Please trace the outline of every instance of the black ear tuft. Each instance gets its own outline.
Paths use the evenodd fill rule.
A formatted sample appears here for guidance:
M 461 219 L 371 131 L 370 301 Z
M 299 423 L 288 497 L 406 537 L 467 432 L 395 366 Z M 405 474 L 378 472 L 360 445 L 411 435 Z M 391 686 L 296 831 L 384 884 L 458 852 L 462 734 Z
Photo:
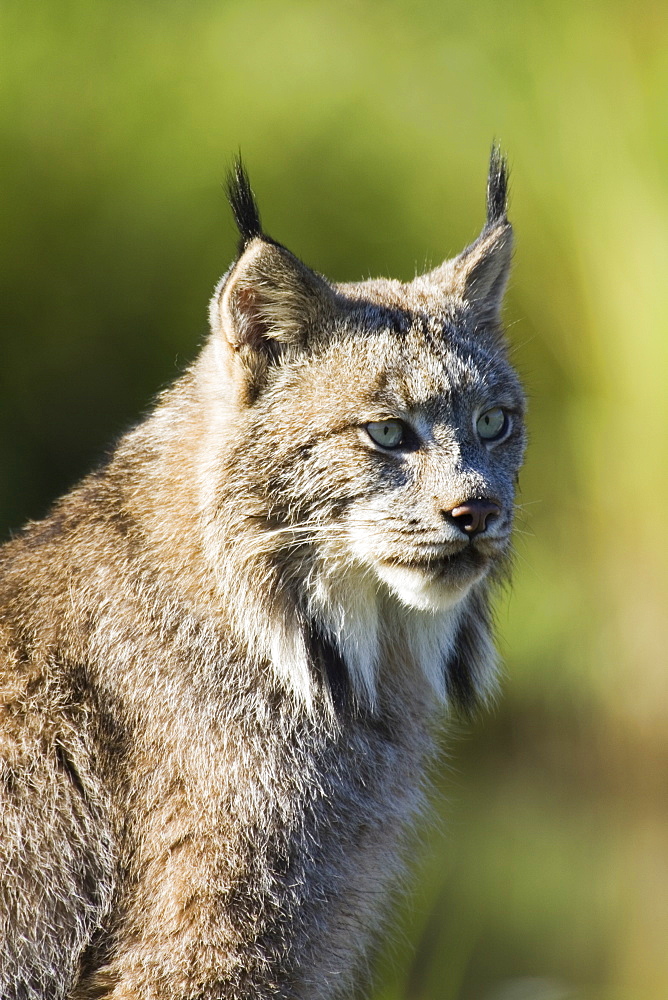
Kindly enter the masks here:
M 498 145 L 494 143 L 491 150 L 487 189 L 487 227 L 491 227 L 506 221 L 508 182 L 508 171 L 507 162 Z
M 258 208 L 244 164 L 239 156 L 236 160 L 233 168 L 228 175 L 226 187 L 228 197 L 240 235 L 239 253 L 243 252 L 248 243 L 255 237 L 267 238 L 263 232 Z

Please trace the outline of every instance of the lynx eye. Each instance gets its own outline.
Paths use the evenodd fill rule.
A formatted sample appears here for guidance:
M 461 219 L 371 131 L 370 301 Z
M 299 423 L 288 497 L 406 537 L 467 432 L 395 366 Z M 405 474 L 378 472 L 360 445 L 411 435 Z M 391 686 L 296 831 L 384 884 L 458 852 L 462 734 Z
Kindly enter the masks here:
M 403 443 L 405 431 L 404 425 L 401 421 L 394 419 L 389 419 L 382 421 L 374 421 L 366 424 L 365 428 L 372 441 L 382 447 L 389 449 L 396 448 Z
M 476 428 L 480 438 L 486 441 L 494 441 L 500 439 L 507 431 L 509 424 L 509 418 L 504 410 L 499 407 L 496 407 L 485 412 L 479 417 L 476 424 Z

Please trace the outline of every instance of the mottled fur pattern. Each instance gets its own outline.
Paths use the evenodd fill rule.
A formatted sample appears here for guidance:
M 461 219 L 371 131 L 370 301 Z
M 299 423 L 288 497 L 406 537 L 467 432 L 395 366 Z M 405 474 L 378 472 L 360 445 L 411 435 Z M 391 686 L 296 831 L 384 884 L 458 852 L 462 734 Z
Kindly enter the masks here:
M 122 439 L 108 461 L 0 552 L 0 842 L 2 943 L 0 993 L 5 1000 L 264 1000 L 324 1000 L 349 995 L 364 970 L 416 816 L 443 702 L 469 706 L 494 687 L 494 658 L 489 631 L 488 588 L 507 562 L 516 478 L 523 454 L 522 393 L 506 354 L 498 317 L 512 250 L 504 163 L 493 151 L 486 225 L 477 241 L 457 258 L 407 284 L 385 280 L 333 286 L 264 234 L 247 178 L 240 166 L 232 182 L 232 202 L 241 234 L 240 256 L 218 285 L 211 304 L 211 337 L 193 366 L 160 400 L 150 417 Z M 493 512 L 479 530 L 468 511 L 485 504 Z

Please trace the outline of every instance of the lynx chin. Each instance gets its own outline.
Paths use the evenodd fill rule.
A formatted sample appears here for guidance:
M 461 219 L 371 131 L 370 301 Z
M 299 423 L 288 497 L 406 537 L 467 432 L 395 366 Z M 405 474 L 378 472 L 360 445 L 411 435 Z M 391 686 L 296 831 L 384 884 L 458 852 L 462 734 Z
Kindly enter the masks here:
M 240 233 L 239 254 L 216 288 L 210 306 L 211 335 L 190 370 L 160 397 L 150 416 L 125 436 L 104 464 L 0 550 L 0 994 L 4 1000 L 318 1000 L 349 997 L 360 985 L 421 805 L 437 727 L 448 706 L 466 710 L 489 697 L 495 682 L 488 592 L 507 569 L 516 481 L 524 450 L 523 392 L 508 358 L 499 316 L 512 253 L 505 162 L 495 147 L 490 160 L 486 222 L 479 237 L 458 256 L 407 283 L 386 279 L 336 285 L 313 271 L 264 232 L 248 178 L 239 161 L 229 181 L 229 197 Z

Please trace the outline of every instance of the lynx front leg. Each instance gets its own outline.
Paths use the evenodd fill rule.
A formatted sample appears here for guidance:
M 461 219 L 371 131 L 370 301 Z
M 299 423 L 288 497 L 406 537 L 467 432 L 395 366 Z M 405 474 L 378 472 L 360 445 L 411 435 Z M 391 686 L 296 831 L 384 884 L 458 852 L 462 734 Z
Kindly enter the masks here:
M 109 940 L 111 949 L 103 966 L 85 976 L 74 991 L 71 1000 L 207 1000 L 236 1000 L 240 998 L 259 999 L 278 996 L 265 958 L 253 937 L 263 919 L 261 914 L 250 915 L 241 886 L 247 877 L 247 865 L 231 849 L 226 853 L 220 827 L 216 834 L 183 820 L 182 805 L 176 794 L 144 819 L 145 825 L 125 880 L 125 889 L 116 900 L 116 914 Z
M 113 855 L 112 838 L 106 826 L 99 795 L 88 773 L 83 744 L 70 719 L 49 709 L 38 693 L 46 688 L 41 677 L 18 678 L 0 652 L 0 996 L 6 1000 L 59 1000 L 67 996 L 77 975 L 80 956 L 108 908 L 112 890 Z

